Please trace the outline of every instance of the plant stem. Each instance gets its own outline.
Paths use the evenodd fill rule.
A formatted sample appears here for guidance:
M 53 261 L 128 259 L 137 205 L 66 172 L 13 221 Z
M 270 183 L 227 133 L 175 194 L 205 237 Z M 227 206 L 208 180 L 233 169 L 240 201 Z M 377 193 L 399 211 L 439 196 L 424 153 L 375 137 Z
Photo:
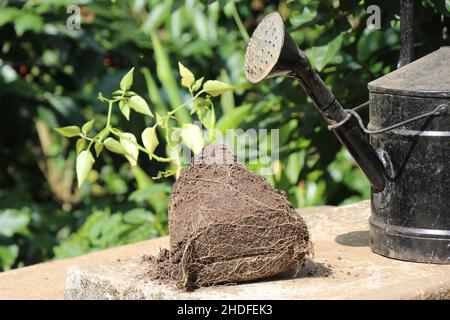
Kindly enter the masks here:
M 116 100 L 111 100 L 104 98 L 108 101 L 109 105 L 108 110 L 108 114 L 106 128 L 111 127 L 110 124 L 111 117 L 112 111 L 112 106 L 115 101 Z M 79 135 L 90 142 L 87 149 L 88 150 L 90 149 L 93 143 L 97 141 L 98 135 L 99 135 L 101 131 L 100 131 L 92 138 L 90 138 L 84 135 Z M 97 142 L 101 142 L 103 141 L 99 141 Z
M 97 139 L 98 134 L 92 138 L 89 137 L 83 134 L 80 134 L 79 136 L 84 139 L 91 142 L 89 144 L 87 150 L 89 150 L 94 142 L 102 142 L 98 140 Z
M 216 119 L 214 107 L 211 102 L 211 107 L 212 119 L 211 123 L 210 138 L 211 142 L 215 142 L 216 138 L 215 135 Z
M 173 110 L 167 113 L 167 116 L 171 116 L 179 110 L 185 106 L 189 103 L 196 99 L 199 96 L 205 92 L 204 90 L 200 90 L 196 95 L 192 97 L 188 100 L 186 101 L 182 104 Z
M 107 125 L 105 126 L 110 127 L 110 123 L 111 119 L 112 109 L 113 101 L 109 100 L 108 114 L 107 121 Z

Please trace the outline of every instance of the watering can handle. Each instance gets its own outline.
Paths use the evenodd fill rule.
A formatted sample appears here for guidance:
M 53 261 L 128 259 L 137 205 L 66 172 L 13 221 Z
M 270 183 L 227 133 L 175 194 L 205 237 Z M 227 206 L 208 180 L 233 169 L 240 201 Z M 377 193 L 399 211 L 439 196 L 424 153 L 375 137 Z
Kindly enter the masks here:
M 368 105 L 367 102 L 357 107 L 352 109 L 344 109 L 347 115 L 343 120 L 338 123 L 333 124 L 328 126 L 328 130 L 334 130 L 344 124 L 353 116 L 358 120 L 359 125 L 363 131 L 367 134 L 379 134 L 384 133 L 405 125 L 416 121 L 420 119 L 429 117 L 434 116 L 442 116 L 447 114 L 449 106 L 446 104 L 442 104 L 438 105 L 435 109 L 431 111 L 414 117 L 387 127 L 374 130 L 370 130 L 366 128 L 360 116 L 356 111 L 356 110 Z

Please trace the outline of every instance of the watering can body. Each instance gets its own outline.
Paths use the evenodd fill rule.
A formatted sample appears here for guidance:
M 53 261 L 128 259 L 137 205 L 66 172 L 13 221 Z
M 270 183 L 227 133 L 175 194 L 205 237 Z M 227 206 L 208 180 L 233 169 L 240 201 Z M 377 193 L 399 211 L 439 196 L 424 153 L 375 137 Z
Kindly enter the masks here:
M 370 135 L 370 143 L 383 164 L 385 173 L 385 188 L 381 191 L 372 193 L 370 225 L 370 248 L 376 253 L 396 259 L 430 263 L 450 263 L 450 116 L 444 116 L 424 118 L 383 133 Z M 440 105 L 450 105 L 450 47 L 444 47 L 383 77 L 373 81 L 368 85 L 370 102 L 369 113 L 370 121 L 367 129 L 374 130 L 391 126 L 405 121 L 423 113 L 430 112 Z

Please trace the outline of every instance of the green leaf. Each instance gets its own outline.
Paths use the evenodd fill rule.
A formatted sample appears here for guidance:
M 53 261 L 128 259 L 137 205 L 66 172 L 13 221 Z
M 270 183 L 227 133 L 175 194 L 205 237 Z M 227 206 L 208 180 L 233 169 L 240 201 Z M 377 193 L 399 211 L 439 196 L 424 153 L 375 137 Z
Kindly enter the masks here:
M 240 124 L 246 119 L 248 119 L 249 113 L 251 113 L 252 108 L 254 108 L 254 104 L 247 104 L 237 107 L 231 112 L 225 114 L 221 117 L 217 123 L 216 128 L 224 135 L 227 129 L 234 129 L 239 128 Z
M 232 91 L 230 91 L 222 94 L 220 98 L 220 105 L 224 113 L 226 113 L 233 112 L 235 108 L 235 104 L 234 95 Z M 220 77 L 220 80 L 226 82 L 230 82 L 230 78 L 226 71 L 222 69 Z
M 207 80 L 203 86 L 203 90 L 209 94 L 214 97 L 219 95 L 225 92 L 232 90 L 233 88 L 232 86 L 226 83 L 216 80 Z
M 30 221 L 30 214 L 25 210 L 7 209 L 0 212 L 0 236 L 3 236 L 7 238 L 11 237 L 18 232 L 26 228 Z
M 300 173 L 302 168 L 302 163 L 303 163 L 302 159 L 304 158 L 305 150 L 302 150 L 298 152 L 294 152 L 289 155 L 287 159 L 287 163 L 282 165 L 285 167 L 285 171 L 286 177 L 289 181 L 291 185 L 295 185 L 297 182 Z
M 76 151 L 78 155 L 84 148 L 86 144 L 86 140 L 82 138 L 79 138 L 76 143 Z
M 170 64 L 169 56 L 158 37 L 156 33 L 153 31 L 150 32 L 153 48 L 155 54 L 155 58 L 157 70 L 157 75 L 163 87 L 169 101 L 171 108 L 174 109 L 183 103 L 181 98 L 179 89 Z M 178 111 L 176 116 L 178 123 L 188 123 L 192 121 L 192 119 L 186 109 L 183 108 Z
M 94 122 L 95 122 L 95 119 L 93 119 L 85 123 L 82 127 L 81 131 L 86 135 L 92 130 Z
M 42 18 L 38 15 L 32 13 L 26 12 L 25 13 L 21 13 L 15 20 L 15 30 L 18 37 L 22 36 L 26 31 L 31 30 L 36 33 L 40 31 L 41 31 L 43 24 Z
M 434 2 L 436 7 L 439 11 L 439 12 L 448 17 L 450 17 L 450 0 L 435 0 Z
M 78 187 L 81 187 L 82 184 L 87 177 L 95 161 L 92 155 L 88 150 L 84 150 L 77 156 L 76 163 L 76 168 L 78 184 Z
M 201 119 L 200 119 L 209 132 L 209 138 L 211 142 L 214 142 L 216 138 L 215 135 L 215 131 L 216 119 L 215 112 L 213 107 L 210 107 L 212 108 L 208 110 L 205 116 Z
M 167 0 L 155 5 L 154 5 L 143 21 L 142 28 L 143 31 L 148 32 L 154 30 L 160 26 L 161 24 L 165 22 L 171 11 L 170 11 L 172 4 L 172 0 Z
M 151 212 L 148 211 L 142 208 L 136 208 L 131 210 L 124 214 L 123 218 L 125 223 L 140 225 L 147 222 L 150 222 L 153 217 L 151 213 Z
M 199 98 L 195 101 L 191 111 L 193 113 L 197 113 L 198 118 L 208 130 L 210 134 L 210 140 L 213 141 L 215 140 L 215 133 L 216 117 L 214 107 L 210 98 L 209 97 L 205 99 Z
M 305 53 L 306 53 L 310 61 L 314 68 L 320 71 L 334 58 L 339 51 L 341 47 L 343 39 L 343 35 L 341 34 L 328 43 L 322 46 L 313 47 L 309 49 L 307 49 Z
M 133 78 L 134 66 L 128 73 L 124 75 L 120 82 L 120 88 L 124 91 L 126 91 L 130 89 L 133 83 Z
M 130 106 L 126 101 L 122 100 L 120 101 L 119 102 L 119 108 L 121 112 L 127 120 L 129 120 L 130 112 Z
M 125 152 L 125 156 L 132 166 L 136 166 L 138 158 L 139 154 L 139 150 L 137 146 L 136 147 L 137 140 L 135 136 L 131 133 L 123 133 L 120 139 L 120 143 L 123 148 Z
M 9 270 L 14 264 L 19 254 L 19 246 L 17 245 L 11 245 L 7 246 L 3 245 L 0 245 L 0 270 Z
M 201 119 L 207 112 L 210 109 L 211 103 L 210 99 L 198 98 L 194 101 L 191 111 L 191 114 L 197 113 L 198 118 Z
M 146 128 L 142 133 L 141 137 L 145 148 L 151 153 L 155 153 L 154 152 L 157 147 L 159 143 L 159 141 L 156 132 L 156 125 L 152 127 Z M 150 155 L 150 159 L 152 158 Z
M 197 33 L 200 40 L 204 41 L 208 40 L 209 36 L 208 31 L 208 22 L 203 10 L 195 9 L 190 12 L 194 15 L 193 23 L 195 27 Z
M 56 131 L 62 135 L 66 137 L 73 137 L 78 136 L 81 132 L 79 127 L 75 126 L 66 126 L 68 127 L 55 128 Z
M 20 14 L 20 10 L 19 10 L 16 8 L 14 8 L 2 7 L 0 11 L 0 26 L 1 26 L 14 20 L 17 15 Z
M 147 185 L 137 190 L 130 194 L 128 200 L 136 203 L 136 205 L 141 205 L 144 203 L 149 203 L 153 207 L 156 212 L 166 212 L 167 208 L 167 204 L 170 193 L 172 189 L 168 183 L 154 183 L 151 177 Z M 146 180 L 148 177 L 146 174 Z M 138 168 L 139 166 L 133 167 Z
M 153 184 L 153 182 L 151 179 L 143 169 L 138 165 L 131 167 L 131 171 L 136 181 L 137 189 L 141 189 Z
M 183 87 L 189 88 L 194 84 L 195 80 L 195 78 L 192 72 L 182 64 L 179 62 L 178 62 L 180 77 L 181 75 L 181 82 Z
M 232 1 L 227 1 L 223 2 L 226 4 L 223 6 L 223 10 L 224 14 L 228 17 L 231 17 L 233 15 L 234 5 L 234 1 L 236 0 L 230 0 Z
M 153 115 L 146 101 L 141 97 L 137 95 L 133 96 L 129 99 L 129 106 L 134 110 L 139 113 L 149 116 L 153 117 Z
M 204 78 L 204 77 L 199 78 L 201 79 L 196 80 L 193 86 L 192 87 L 192 91 L 194 91 L 194 92 L 199 90 L 203 82 Z
M 201 121 L 209 131 L 213 131 L 215 126 L 216 120 L 215 113 L 213 108 L 209 109 L 211 110 L 208 110 L 204 117 L 201 119 L 200 119 Z
M 113 138 L 109 137 L 104 141 L 104 145 L 109 151 L 120 154 L 125 154 L 125 151 L 122 146 L 118 141 Z
M 158 87 L 155 81 L 155 80 L 147 67 L 143 67 L 141 70 L 142 73 L 146 82 L 147 88 L 151 103 L 154 105 L 156 111 L 162 114 L 166 114 L 168 111 L 164 101 L 161 95 Z
M 314 10 L 312 10 L 306 6 L 301 10 L 296 10 L 292 12 L 289 17 L 289 20 L 292 26 L 297 27 L 307 23 L 314 19 L 318 13 Z
M 98 156 L 100 155 L 102 151 L 104 146 L 103 145 L 103 144 L 99 142 L 95 142 L 94 149 L 95 149 L 96 157 L 100 157 Z
M 370 29 L 366 28 L 359 38 L 356 46 L 357 52 L 357 56 L 356 58 L 360 61 L 367 61 L 372 56 L 377 54 L 383 47 L 384 38 L 383 33 L 378 30 L 374 29 Z
M 175 168 L 175 170 L 171 170 L 167 171 L 166 169 L 166 173 L 172 175 L 174 172 L 177 179 L 181 175 L 182 165 L 182 155 L 180 154 L 181 148 L 179 145 L 176 145 L 169 148 L 168 153 L 172 163 Z M 158 172 L 158 176 L 155 178 L 159 178 L 162 177 Z M 168 174 L 166 177 L 169 176 Z
M 186 146 L 192 150 L 194 154 L 196 154 L 200 153 L 203 148 L 204 144 L 203 134 L 202 133 L 201 129 L 197 125 L 189 124 L 184 124 L 181 130 L 181 136 Z

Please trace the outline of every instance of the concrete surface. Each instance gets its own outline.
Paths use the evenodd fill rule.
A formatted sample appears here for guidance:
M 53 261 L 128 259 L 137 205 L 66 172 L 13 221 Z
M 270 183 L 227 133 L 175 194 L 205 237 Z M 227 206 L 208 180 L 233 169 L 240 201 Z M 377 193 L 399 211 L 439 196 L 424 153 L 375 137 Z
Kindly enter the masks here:
M 301 215 L 307 220 L 314 244 L 315 255 L 307 260 L 297 273 L 291 272 L 269 280 L 244 284 L 202 288 L 190 293 L 181 291 L 172 286 L 150 281 L 143 276 L 147 270 L 146 265 L 140 262 L 143 254 L 156 254 L 160 247 L 168 246 L 168 238 L 157 239 L 94 253 L 77 258 L 51 262 L 7 272 L 0 273 L 0 299 L 63 299 L 66 284 L 65 299 L 72 299 L 417 299 L 450 299 L 450 266 L 413 263 L 394 260 L 373 254 L 368 247 L 368 218 L 370 214 L 370 202 L 364 201 L 349 206 L 333 207 L 314 207 L 300 210 Z

